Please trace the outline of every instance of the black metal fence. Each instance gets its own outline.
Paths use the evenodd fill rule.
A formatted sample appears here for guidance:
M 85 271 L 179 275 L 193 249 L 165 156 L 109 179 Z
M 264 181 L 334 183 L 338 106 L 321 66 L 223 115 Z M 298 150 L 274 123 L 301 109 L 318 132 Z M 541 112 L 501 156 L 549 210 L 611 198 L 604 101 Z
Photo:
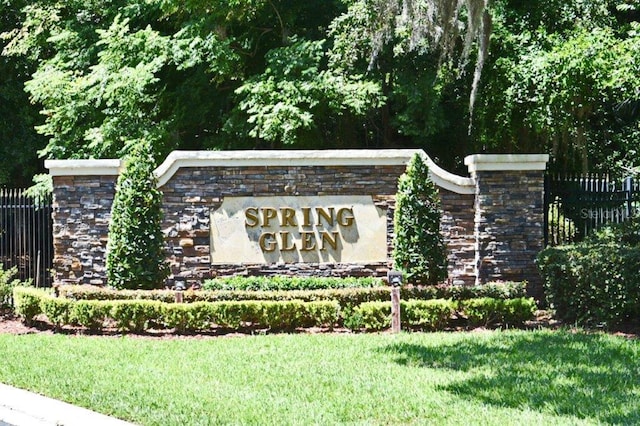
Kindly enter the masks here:
M 52 282 L 51 274 L 53 254 L 51 207 L 51 198 L 36 199 L 25 196 L 23 189 L 12 189 L 0 188 L 0 262 L 5 270 L 16 266 L 20 280 L 31 280 L 35 286 L 50 286 Z
M 621 223 L 638 213 L 640 206 L 640 183 L 639 179 L 629 178 L 619 180 L 609 179 L 609 177 L 596 175 L 572 176 L 547 175 L 545 179 L 545 244 L 552 246 L 581 241 L 594 230 L 610 223 Z

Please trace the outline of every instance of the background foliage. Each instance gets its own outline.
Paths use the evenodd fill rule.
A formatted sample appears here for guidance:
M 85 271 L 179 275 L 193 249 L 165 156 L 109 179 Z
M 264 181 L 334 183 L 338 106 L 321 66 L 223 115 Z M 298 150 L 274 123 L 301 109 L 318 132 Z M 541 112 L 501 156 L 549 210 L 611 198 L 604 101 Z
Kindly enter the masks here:
M 5 310 L 13 310 L 13 288 L 22 284 L 19 280 L 15 278 L 18 272 L 16 267 L 5 269 L 1 263 L 0 266 L 0 315 Z
M 60 158 L 124 157 L 139 141 L 150 143 L 156 161 L 174 149 L 351 148 L 420 147 L 447 170 L 465 172 L 462 157 L 479 152 L 550 152 L 555 168 L 563 171 L 606 170 L 617 175 L 637 166 L 640 135 L 640 3 L 636 0 L 542 0 L 535 2 L 504 0 L 459 2 L 451 0 L 306 0 L 158 1 L 132 0 L 94 1 L 2 0 L 0 4 L 0 140 L 0 184 L 22 185 L 43 167 L 35 157 Z

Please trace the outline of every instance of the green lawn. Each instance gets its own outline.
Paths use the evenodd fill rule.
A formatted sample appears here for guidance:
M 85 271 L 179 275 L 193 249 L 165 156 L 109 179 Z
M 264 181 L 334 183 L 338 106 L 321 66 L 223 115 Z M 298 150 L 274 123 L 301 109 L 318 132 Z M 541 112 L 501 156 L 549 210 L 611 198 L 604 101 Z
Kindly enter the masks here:
M 448 424 L 518 425 L 527 424 L 640 424 L 640 341 L 606 335 L 544 331 L 513 331 L 507 332 L 311 335 L 279 335 L 167 340 L 53 335 L 0 335 L 0 382 L 42 393 L 141 424 L 156 425 L 237 424 Z

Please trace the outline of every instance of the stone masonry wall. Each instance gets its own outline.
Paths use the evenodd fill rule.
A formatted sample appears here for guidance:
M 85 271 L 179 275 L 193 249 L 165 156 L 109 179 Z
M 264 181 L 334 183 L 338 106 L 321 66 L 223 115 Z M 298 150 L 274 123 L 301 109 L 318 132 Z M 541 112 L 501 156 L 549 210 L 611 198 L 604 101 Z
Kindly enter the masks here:
M 535 264 L 535 258 L 543 246 L 543 200 L 544 182 L 543 171 L 480 171 L 475 174 L 477 184 L 475 210 L 475 231 L 478 248 L 477 258 L 478 284 L 494 280 L 513 280 L 517 281 L 528 280 L 529 286 L 528 291 L 531 295 L 538 296 L 542 294 L 541 282 Z
M 405 166 L 320 166 L 298 167 L 251 166 L 253 167 L 182 168 L 160 189 L 164 194 L 164 229 L 172 274 L 167 284 L 172 285 L 176 281 L 183 281 L 187 285 L 197 283 L 207 278 L 237 274 L 262 275 L 384 276 L 392 265 L 393 215 L 398 178 L 405 170 Z M 210 210 L 222 203 L 223 196 L 254 196 L 285 195 L 284 187 L 294 186 L 297 195 L 372 195 L 377 206 L 387 212 L 388 261 L 383 264 L 323 264 L 307 263 L 258 265 L 246 264 L 216 265 L 211 267 L 209 230 Z M 474 264 L 473 215 L 473 195 L 461 195 L 441 189 L 443 213 L 442 230 L 449 249 L 449 279 L 457 284 L 473 284 L 475 279 Z
M 474 233 L 475 225 L 474 194 L 460 194 L 441 188 L 439 190 L 442 211 L 441 228 L 447 247 L 448 265 L 448 281 L 455 285 L 473 285 L 475 281 L 475 237 Z
M 353 264 L 321 264 L 307 263 L 260 265 L 245 264 L 211 265 L 209 225 L 211 208 L 219 206 L 225 196 L 253 196 L 286 195 L 285 187 L 294 188 L 297 195 L 372 195 L 377 206 L 387 211 L 387 220 L 392 228 L 392 209 L 390 204 L 396 191 L 398 178 L 405 170 L 404 166 L 251 166 L 247 167 L 196 167 L 182 168 L 160 189 L 164 194 L 164 216 L 163 230 L 165 234 L 172 275 L 168 284 L 178 281 L 185 281 L 187 285 L 197 283 L 209 277 L 239 274 L 262 275 L 291 275 L 384 276 L 392 262 L 365 265 Z
M 207 277 L 236 274 L 280 274 L 349 276 L 384 275 L 392 265 L 391 256 L 393 233 L 393 211 L 398 177 L 404 172 L 404 166 L 342 167 L 264 167 L 209 168 L 182 168 L 161 189 L 164 194 L 164 229 L 167 244 L 166 248 L 172 274 L 168 286 L 179 280 L 191 285 Z M 299 195 L 374 195 L 374 201 L 378 207 L 387 211 L 389 261 L 384 264 L 361 265 L 349 264 L 325 264 L 219 265 L 211 266 L 209 257 L 210 243 L 209 229 L 210 211 L 228 195 L 242 196 L 284 194 L 284 185 L 294 184 Z M 56 283 L 91 284 L 106 285 L 105 264 L 108 226 L 117 176 L 54 176 L 54 262 Z M 473 270 L 473 196 L 456 194 L 440 188 L 443 211 L 442 231 L 449 250 L 449 271 L 450 281 L 457 284 L 473 284 L 475 277 Z
M 106 275 L 105 268 L 107 237 L 111 206 L 114 198 L 117 176 L 104 176 L 91 175 L 87 176 L 53 176 L 54 191 L 53 204 L 53 226 L 55 283 L 64 284 L 89 284 L 102 285 L 106 283 Z
M 190 285 L 208 277 L 237 274 L 279 274 L 353 276 L 372 275 L 383 276 L 392 265 L 393 215 L 398 178 L 406 170 L 403 162 L 389 163 L 394 165 L 272 165 L 268 166 L 244 165 L 233 163 L 206 167 L 186 164 L 176 170 L 160 188 L 164 195 L 164 217 L 163 228 L 166 238 L 166 250 L 172 273 L 167 285 L 180 281 Z M 457 177 L 438 170 L 438 179 L 446 181 L 439 187 L 442 209 L 441 230 L 448 248 L 448 282 L 458 285 L 482 284 L 493 280 L 529 280 L 531 294 L 537 296 L 541 294 L 541 283 L 534 261 L 543 244 L 543 173 L 546 156 L 479 155 L 466 157 L 465 162 L 470 168 L 472 179 Z M 387 212 L 387 261 L 374 264 L 308 264 L 212 265 L 210 255 L 210 212 L 228 196 L 277 196 L 295 194 L 303 196 L 328 195 L 371 195 L 375 204 Z M 118 160 L 81 160 L 89 163 L 78 164 L 70 160 L 53 160 L 54 207 L 53 208 L 55 283 L 106 284 L 105 266 L 108 227 L 119 165 Z M 90 168 L 104 166 L 103 175 Z M 475 194 L 470 193 L 475 183 Z

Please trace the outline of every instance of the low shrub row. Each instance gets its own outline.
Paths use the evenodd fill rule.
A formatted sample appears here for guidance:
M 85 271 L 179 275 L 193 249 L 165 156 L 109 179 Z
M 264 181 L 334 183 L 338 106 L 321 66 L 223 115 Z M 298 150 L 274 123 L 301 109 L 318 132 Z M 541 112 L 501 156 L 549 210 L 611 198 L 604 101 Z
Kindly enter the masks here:
M 545 249 L 538 255 L 538 263 L 544 282 L 547 301 L 556 310 L 556 315 L 561 321 L 587 326 L 597 326 L 614 327 L 627 320 L 640 318 L 640 244 L 636 240 L 640 234 L 640 225 L 631 223 L 620 227 L 605 228 L 582 242 L 570 245 Z
M 335 289 L 374 288 L 382 287 L 384 284 L 381 278 L 371 277 L 349 277 L 345 278 L 329 277 L 251 276 L 235 276 L 206 280 L 203 284 L 203 290 L 220 291 L 281 291 L 304 290 L 326 290 Z M 450 298 L 456 300 L 460 300 L 481 297 L 490 297 L 504 299 L 522 297 L 526 296 L 526 283 L 520 282 L 500 282 L 474 286 L 464 286 L 443 284 L 439 285 L 417 286 L 409 285 L 401 288 L 403 298 L 433 299 L 442 298 Z
M 378 286 L 367 288 L 345 288 L 310 290 L 255 291 L 237 290 L 221 290 L 215 291 L 199 290 L 195 291 L 189 290 L 183 292 L 184 303 L 252 300 L 277 301 L 297 300 L 308 301 L 337 301 L 342 309 L 348 309 L 366 302 L 379 301 L 387 301 L 390 297 L 390 288 Z M 421 300 L 441 299 L 464 300 L 485 297 L 489 297 L 497 299 L 511 299 L 525 296 L 525 283 L 494 283 L 480 286 L 407 286 L 401 288 L 401 299 L 406 300 L 414 299 Z M 169 290 L 155 290 L 151 291 L 137 290 L 115 290 L 102 287 L 83 285 L 67 285 L 58 287 L 59 296 L 76 300 L 155 300 L 169 303 L 175 301 L 175 291 Z
M 526 297 L 526 282 L 493 282 L 488 284 L 470 286 L 450 285 L 445 284 L 432 286 L 406 286 L 401 288 L 401 297 L 404 299 L 418 299 L 422 300 L 439 299 L 465 300 L 479 298 L 512 299 Z
M 49 292 L 31 288 L 18 288 L 14 291 L 16 311 L 26 322 L 31 322 L 38 314 L 44 314 L 52 324 L 58 327 L 66 325 L 79 325 L 94 330 L 99 330 L 111 321 L 121 331 L 141 332 L 151 328 L 173 328 L 180 332 L 188 332 L 206 330 L 216 327 L 229 328 L 253 327 L 286 330 L 302 327 L 323 326 L 333 326 L 338 320 L 339 306 L 336 302 L 326 301 L 304 302 L 300 300 L 282 301 L 247 301 L 199 302 L 187 304 L 169 303 L 151 300 L 74 300 L 55 296 Z
M 19 280 L 14 278 L 18 273 L 17 267 L 10 268 L 5 270 L 2 263 L 0 266 L 0 311 L 5 310 L 11 310 L 13 306 L 13 289 L 17 286 L 22 284 Z
M 521 326 L 524 322 L 533 318 L 536 310 L 536 304 L 533 298 L 503 299 L 485 298 L 471 299 L 459 302 L 441 299 L 401 301 L 401 323 L 404 328 L 408 328 L 424 330 L 441 330 L 448 325 L 455 313 L 461 319 L 466 320 L 463 324 L 469 326 L 487 326 L 499 324 L 506 326 Z M 345 326 L 352 329 L 371 330 L 382 330 L 391 327 L 391 302 L 366 302 L 355 308 L 349 318 L 345 318 Z
M 318 301 L 336 301 L 344 310 L 367 301 L 388 300 L 390 296 L 389 287 L 375 287 L 373 288 L 353 288 L 314 290 L 258 291 L 230 290 L 209 291 L 205 290 L 187 290 L 182 293 L 183 303 L 234 301 L 284 301 L 299 300 L 307 302 Z M 175 301 L 175 291 L 171 290 L 138 291 L 132 290 L 125 290 L 121 291 L 92 286 L 85 286 L 70 285 L 58 287 L 59 296 L 75 300 L 154 300 L 169 303 Z
M 364 288 L 377 287 L 383 285 L 382 279 L 374 277 L 322 277 L 288 276 L 232 276 L 205 280 L 203 284 L 203 289 L 207 290 L 254 291 L 276 291 L 299 290 L 313 290 L 347 288 Z
M 468 325 L 473 326 L 487 326 L 500 323 L 515 326 L 520 326 L 526 321 L 533 319 L 537 306 L 536 301 L 532 298 L 500 299 L 490 298 L 486 298 L 468 299 L 460 303 L 460 308 L 467 320 Z
M 102 329 L 110 321 L 120 330 L 138 332 L 153 328 L 167 328 L 182 332 L 202 331 L 217 327 L 236 329 L 249 326 L 282 330 L 316 326 L 332 326 L 342 323 L 347 327 L 356 330 L 380 330 L 390 327 L 391 302 L 387 301 L 369 301 L 342 310 L 337 301 L 323 300 L 312 301 L 294 300 L 279 301 L 265 300 L 198 302 L 177 304 L 151 300 L 76 300 L 55 296 L 49 292 L 31 288 L 15 288 L 16 312 L 29 322 L 42 313 L 56 326 L 78 325 L 94 330 Z M 427 300 L 409 300 L 401 302 L 402 321 L 405 327 L 424 330 L 437 330 L 445 328 L 454 316 L 468 319 L 468 325 L 490 325 L 498 323 L 516 326 L 531 318 L 536 308 L 535 301 L 530 298 L 504 299 L 481 298 L 457 301 L 439 299 Z

